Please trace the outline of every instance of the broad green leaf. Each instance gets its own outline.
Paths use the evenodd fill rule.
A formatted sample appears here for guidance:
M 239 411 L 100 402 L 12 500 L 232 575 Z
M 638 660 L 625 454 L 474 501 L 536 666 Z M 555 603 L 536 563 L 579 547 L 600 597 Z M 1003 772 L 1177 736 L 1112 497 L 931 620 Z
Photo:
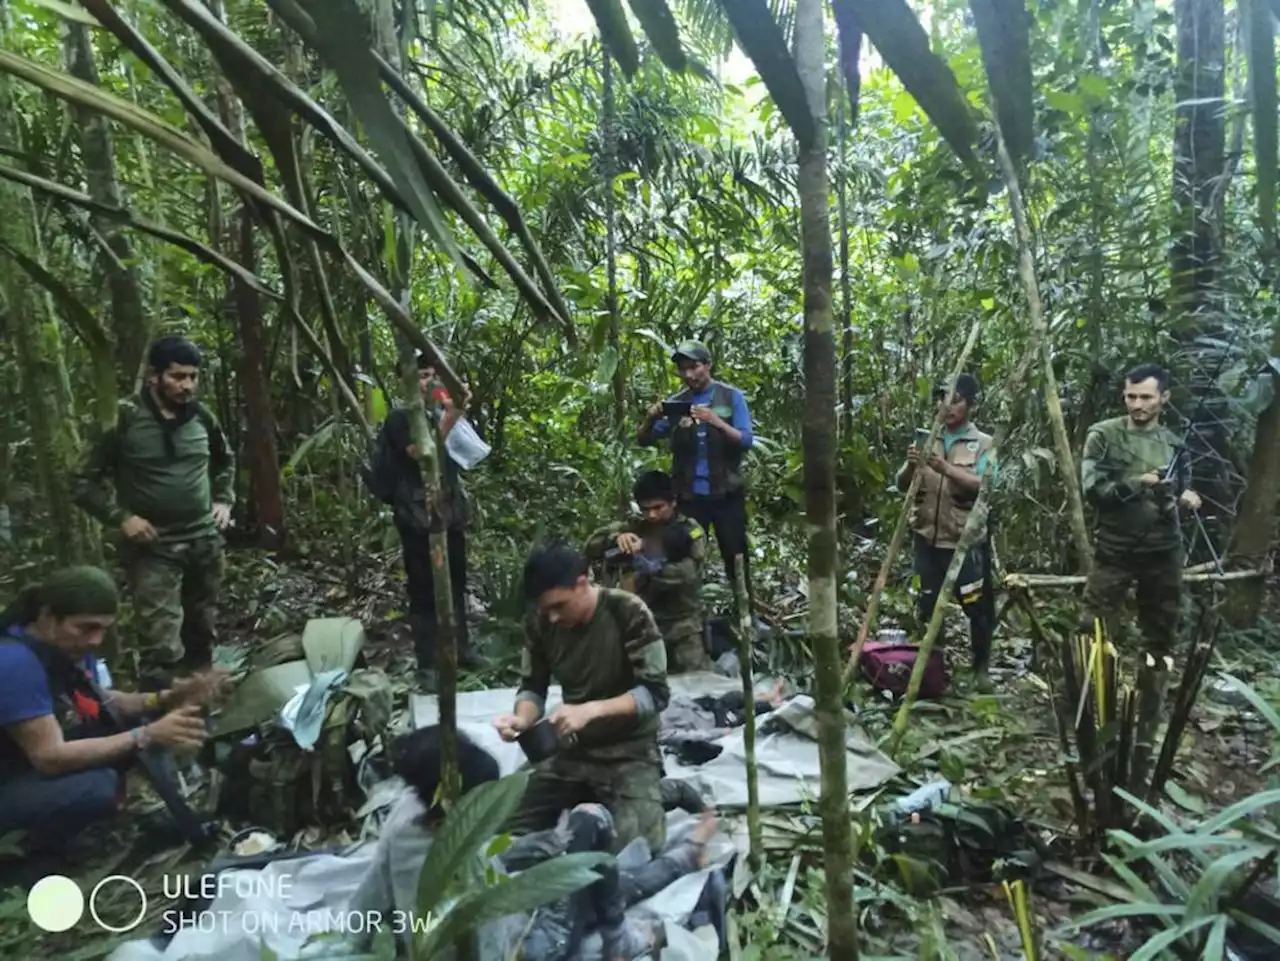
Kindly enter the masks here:
M 1229 893 L 1228 883 L 1239 869 L 1256 860 L 1254 853 L 1246 851 L 1227 854 L 1218 858 L 1204 870 L 1194 886 L 1186 903 L 1188 917 L 1195 917 L 1207 914 L 1217 914 L 1221 896 Z
M 135 217 L 125 210 L 97 202 L 91 196 L 0 163 L 0 177 L 22 184 L 54 199 L 68 203 L 143 232 L 187 251 L 201 261 L 216 267 L 241 280 L 265 296 L 278 300 L 280 295 L 267 286 L 254 274 L 238 263 L 192 238 L 173 230 Z
M 446 889 L 466 859 L 489 843 L 519 806 L 530 776 L 527 770 L 484 784 L 463 796 L 445 821 L 429 852 L 421 873 L 418 888 L 417 909 L 422 916 L 438 910 Z
M 836 6 L 847 5 L 856 16 L 866 35 L 892 70 L 930 118 L 949 145 L 975 173 L 979 171 L 977 159 L 972 150 L 978 136 L 969 106 L 950 67 L 930 49 L 928 37 L 906 0 L 832 0 Z
M 1196 830 L 1197 834 L 1213 834 L 1237 821 L 1274 805 L 1280 804 L 1280 788 L 1259 793 L 1232 804 L 1213 817 L 1199 825 Z
M 1241 694 L 1247 699 L 1250 703 L 1272 726 L 1276 734 L 1280 736 L 1280 714 L 1275 707 L 1268 702 L 1251 686 L 1234 675 L 1227 673 L 1223 673 L 1223 677 Z
M 619 360 L 617 351 L 612 345 L 608 345 L 601 352 L 594 379 L 599 384 L 608 384 L 616 371 Z
M 31 5 L 48 10 L 68 20 L 96 28 L 101 28 L 102 24 L 81 6 L 56 0 L 24 0 Z
M 1215 919 L 1211 916 L 1188 921 L 1171 930 L 1160 933 L 1149 940 L 1130 956 L 1129 961 L 1150 961 L 1161 956 L 1163 951 L 1188 934 L 1203 927 Z
M 1015 164 L 1030 155 L 1034 137 L 1033 88 L 1029 44 L 1029 17 L 1024 0 L 969 0 L 1000 129 Z
M 1183 905 L 1171 905 L 1156 903 L 1136 903 L 1111 905 L 1091 911 L 1079 917 L 1071 919 L 1062 926 L 1062 931 L 1075 931 L 1121 918 L 1142 917 L 1151 917 L 1172 918 L 1182 916 L 1186 910 Z
M 688 64 L 687 58 L 681 43 L 676 21 L 665 0 L 628 0 L 630 6 L 639 21 L 654 49 L 667 67 L 675 72 L 682 72 Z
M 467 269 L 467 264 L 416 161 L 408 130 L 394 112 L 382 89 L 379 72 L 371 51 L 368 22 L 351 0 L 305 0 L 304 5 L 318 28 L 312 40 L 325 62 L 334 69 L 353 110 L 381 158 L 414 218 L 461 269 Z
M 895 121 L 902 125 L 911 118 L 916 108 L 916 100 L 905 88 L 894 96 L 892 103 Z
M 788 47 L 787 40 L 765 0 L 720 0 L 726 16 L 732 25 L 739 44 L 750 59 L 764 82 L 774 103 L 785 118 L 802 150 L 812 144 L 816 135 L 816 127 L 794 59 Z
M 602 44 L 628 77 L 634 76 L 639 66 L 639 56 L 636 44 L 620 0 L 585 0 L 600 31 Z
M 1084 114 L 1086 110 L 1086 104 L 1084 98 L 1075 93 L 1059 90 L 1050 90 L 1045 92 L 1045 99 L 1049 106 L 1070 115 L 1077 116 Z
M 1096 74 L 1082 74 L 1077 79 L 1077 83 L 1081 92 L 1086 98 L 1095 103 L 1106 101 L 1110 93 L 1110 84 L 1107 79 Z
M 1205 961 L 1221 961 L 1225 957 L 1226 935 L 1229 918 L 1223 914 L 1215 919 L 1214 924 L 1205 943 L 1205 947 L 1201 957 Z
M 613 856 L 602 853 L 589 852 L 564 855 L 536 865 L 503 884 L 466 894 L 453 907 L 440 923 L 422 938 L 418 946 L 422 957 L 433 958 L 460 936 L 476 931 L 486 922 L 499 917 L 526 913 L 570 895 L 599 880 L 601 875 L 596 869 L 613 863 Z
M 1165 787 L 1165 792 L 1174 803 L 1191 813 L 1200 814 L 1205 814 L 1207 809 L 1203 799 L 1191 795 L 1180 785 L 1173 781 L 1168 781 Z

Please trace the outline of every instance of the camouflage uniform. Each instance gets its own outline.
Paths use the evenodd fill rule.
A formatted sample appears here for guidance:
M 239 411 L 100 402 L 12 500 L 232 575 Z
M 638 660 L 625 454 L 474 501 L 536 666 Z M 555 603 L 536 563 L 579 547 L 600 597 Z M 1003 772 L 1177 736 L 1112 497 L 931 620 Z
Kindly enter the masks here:
M 164 419 L 146 388 L 137 397 L 121 402 L 116 426 L 102 434 L 92 446 L 76 484 L 77 503 L 105 525 L 116 530 L 126 518 L 136 515 L 150 522 L 158 535 L 152 543 L 121 542 L 120 553 L 133 598 L 138 652 L 142 671 L 161 673 L 208 664 L 215 639 L 215 607 L 224 569 L 223 542 L 212 517 L 212 504 L 234 502 L 234 458 L 222 429 L 207 409 L 193 401 L 173 420 Z
M 598 529 L 588 541 L 583 552 L 590 562 L 602 560 L 606 551 L 616 545 L 617 535 L 632 532 L 643 539 L 645 554 L 660 561 L 663 565 L 658 572 L 636 578 L 636 591 L 652 612 L 666 646 L 669 674 L 712 669 L 704 640 L 704 625 L 700 594 L 706 551 L 706 539 L 702 528 L 693 520 L 677 515 L 669 524 L 685 527 L 691 543 L 689 556 L 675 562 L 665 561 L 662 540 L 663 528 L 649 525 L 638 519 L 618 522 Z
M 554 626 L 532 617 L 526 621 L 521 686 L 516 700 L 533 702 L 541 712 L 553 676 L 560 684 L 566 705 L 605 700 L 631 692 L 640 710 L 635 717 L 603 719 L 587 725 L 572 742 L 536 767 L 518 811 L 506 828 L 510 833 L 521 834 L 553 827 L 562 811 L 584 803 L 603 803 L 611 812 L 616 830 L 612 845 L 615 854 L 635 837 L 644 837 L 654 852 L 663 848 L 666 826 L 661 796 L 661 761 L 657 739 L 659 715 L 669 701 L 665 647 L 651 612 L 635 594 L 600 587 L 596 611 L 589 623 L 573 628 Z
M 1105 619 L 1111 637 L 1116 637 L 1116 612 L 1123 606 L 1130 584 L 1136 585 L 1138 617 L 1146 651 L 1155 655 L 1169 655 L 1174 649 L 1180 613 L 1183 561 L 1177 497 L 1189 480 L 1186 457 L 1178 457 L 1178 475 L 1168 489 L 1154 489 L 1141 486 L 1140 475 L 1169 467 L 1182 445 L 1172 432 L 1160 425 L 1148 430 L 1130 430 L 1126 416 L 1093 424 L 1087 435 L 1082 460 L 1082 489 L 1084 497 L 1097 509 L 1095 568 L 1087 584 L 1085 598 L 1087 621 L 1081 626 L 1091 632 L 1093 617 Z

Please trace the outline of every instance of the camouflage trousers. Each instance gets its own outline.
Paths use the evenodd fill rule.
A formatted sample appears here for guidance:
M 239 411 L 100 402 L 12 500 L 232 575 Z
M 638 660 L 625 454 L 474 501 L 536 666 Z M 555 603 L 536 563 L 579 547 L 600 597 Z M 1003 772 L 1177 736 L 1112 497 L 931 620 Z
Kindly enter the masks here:
M 1108 635 L 1119 647 L 1120 613 L 1124 609 L 1130 585 L 1136 587 L 1137 619 L 1142 638 L 1142 650 L 1155 656 L 1173 655 L 1179 627 L 1182 587 L 1183 557 L 1180 548 L 1168 551 L 1120 554 L 1100 551 L 1095 558 L 1095 568 L 1088 580 L 1085 592 L 1085 621 L 1080 625 L 1083 632 L 1093 633 L 1093 618 L 1102 619 Z
M 184 542 L 122 545 L 121 553 L 132 597 L 139 666 L 142 671 L 167 671 L 178 667 L 197 668 L 209 665 L 216 636 L 215 615 L 218 594 L 224 570 L 223 540 L 219 534 L 197 540 Z
M 655 742 L 650 756 L 609 759 L 588 756 L 572 751 L 560 753 L 535 766 L 519 808 L 504 829 L 509 834 L 522 835 L 555 827 L 562 812 L 582 804 L 599 803 L 608 809 L 614 824 L 611 852 L 617 854 L 634 838 L 643 836 L 654 853 L 662 849 L 666 836 L 666 820 L 662 801 L 660 756 Z
M 663 637 L 667 655 L 668 673 L 673 674 L 712 670 L 712 664 L 705 645 L 703 627 L 701 622 L 680 621 L 673 624 L 660 623 L 659 627 Z

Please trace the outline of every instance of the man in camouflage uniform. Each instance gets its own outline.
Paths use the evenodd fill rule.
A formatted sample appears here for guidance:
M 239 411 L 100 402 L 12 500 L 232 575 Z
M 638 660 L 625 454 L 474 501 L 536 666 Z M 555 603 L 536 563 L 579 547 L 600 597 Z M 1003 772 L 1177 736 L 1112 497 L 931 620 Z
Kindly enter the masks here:
M 1096 508 L 1095 567 L 1086 585 L 1084 630 L 1092 635 L 1095 617 L 1108 625 L 1108 637 L 1117 639 L 1115 614 L 1124 604 L 1130 584 L 1136 586 L 1138 619 L 1145 656 L 1138 669 L 1139 711 L 1133 768 L 1137 784 L 1144 778 L 1152 749 L 1165 685 L 1178 630 L 1184 564 L 1178 507 L 1194 511 L 1201 507 L 1201 497 L 1189 488 L 1190 466 L 1181 442 L 1159 419 L 1169 399 L 1169 373 L 1156 364 L 1143 364 L 1127 372 L 1123 394 L 1127 415 L 1095 423 L 1087 432 L 1082 461 L 1082 494 Z
M 158 339 L 149 349 L 147 382 L 136 397 L 121 402 L 116 424 L 97 438 L 77 479 L 76 502 L 100 522 L 123 533 L 120 550 L 133 598 L 142 689 L 164 689 L 176 675 L 210 666 L 215 635 L 215 607 L 224 567 L 222 531 L 229 525 L 234 497 L 234 457 L 224 434 L 211 413 L 195 399 L 202 357 L 199 349 L 183 337 L 171 336 Z
M 607 569 L 619 570 L 612 560 L 627 561 L 634 575 L 634 588 L 652 612 L 666 645 L 669 674 L 711 669 L 711 663 L 705 646 L 700 591 L 706 550 L 705 536 L 699 524 L 678 514 L 671 476 L 663 472 L 650 470 L 638 478 L 632 494 L 642 516 L 602 527 L 588 540 L 584 552 L 589 562 L 604 561 Z
M 1091 624 L 1094 616 L 1111 621 L 1124 602 L 1130 585 L 1136 585 L 1139 624 L 1147 653 L 1163 656 L 1173 652 L 1178 626 L 1184 563 L 1178 505 L 1194 511 L 1202 505 L 1199 495 L 1189 488 L 1190 472 L 1182 442 L 1159 420 L 1169 396 L 1167 371 L 1154 364 L 1143 364 L 1128 372 L 1123 389 L 1127 415 L 1095 423 L 1087 432 L 1082 461 L 1082 494 L 1096 508 L 1095 567 L 1086 587 L 1086 605 Z
M 616 831 L 612 846 L 616 853 L 635 837 L 644 837 L 654 853 L 662 849 L 666 831 L 661 788 L 661 761 L 657 739 L 659 716 L 669 701 L 665 646 L 651 612 L 637 595 L 590 583 L 586 558 L 568 546 L 555 545 L 534 550 L 524 568 L 525 596 L 537 609 L 526 619 L 522 677 L 513 712 L 494 721 L 502 739 L 512 741 L 544 717 L 546 695 L 553 677 L 561 686 L 564 702 L 547 716 L 560 738 L 560 751 L 536 767 L 520 807 L 507 830 L 519 834 L 553 827 L 562 811 L 586 803 L 600 803 L 610 810 Z
M 908 490 L 916 470 L 923 471 L 909 519 L 914 533 L 914 570 L 920 578 L 918 617 L 925 625 L 930 620 L 949 566 L 978 495 L 983 473 L 996 470 L 993 436 L 980 431 L 969 419 L 978 399 L 979 385 L 973 374 L 960 373 L 944 413 L 944 430 L 929 453 L 912 444 L 907 450 L 907 460 L 896 477 L 899 490 Z M 967 552 L 954 591 L 968 619 L 974 676 L 979 689 L 989 688 L 988 669 L 992 636 L 996 622 L 995 597 L 988 530 L 984 530 Z M 946 385 L 939 385 L 934 392 L 934 400 L 941 403 L 946 395 Z

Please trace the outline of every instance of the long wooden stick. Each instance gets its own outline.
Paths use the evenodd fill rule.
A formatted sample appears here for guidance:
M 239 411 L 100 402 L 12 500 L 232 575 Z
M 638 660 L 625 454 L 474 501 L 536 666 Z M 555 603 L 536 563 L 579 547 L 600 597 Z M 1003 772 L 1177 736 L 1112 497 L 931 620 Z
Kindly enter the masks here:
M 739 633 L 739 660 L 744 702 L 744 725 L 743 729 L 746 779 L 747 785 L 747 819 L 749 844 L 748 864 L 753 871 L 759 870 L 764 856 L 759 795 L 757 762 L 755 750 L 756 737 L 754 684 L 753 679 L 753 655 L 755 646 L 756 632 L 746 585 L 744 557 L 736 554 L 733 560 L 735 594 L 740 614 Z
M 1006 588 L 1063 588 L 1080 586 L 1087 583 L 1087 577 L 1080 575 L 1044 575 L 1011 573 L 1005 577 L 1003 583 Z M 1221 574 L 1210 571 L 1198 571 L 1187 568 L 1182 577 L 1184 582 L 1218 582 L 1247 580 L 1264 576 L 1265 572 L 1261 570 L 1232 571 Z
M 888 578 L 904 541 L 912 506 L 921 482 L 923 471 L 916 470 L 904 497 L 902 509 L 868 601 L 868 605 L 844 674 L 843 683 L 846 688 L 856 674 L 859 659 L 866 641 L 875 625 L 881 597 L 887 585 Z M 969 356 L 976 343 L 981 327 L 981 317 L 975 319 L 948 383 L 948 397 L 953 393 L 956 381 L 965 368 Z M 945 398 L 937 406 L 926 450 L 931 450 L 941 432 L 946 407 Z
M 1045 400 L 1051 426 L 1060 472 L 1066 487 L 1069 519 L 1080 568 L 1087 574 L 1093 570 L 1093 555 L 1085 518 L 1079 477 L 1077 473 L 1052 364 L 1051 344 L 1036 276 L 1031 233 L 1016 171 L 997 123 L 998 156 L 1007 190 L 1008 201 L 1014 222 L 1018 254 L 1018 272 L 1024 289 L 1031 328 L 1031 335 L 1040 355 Z

